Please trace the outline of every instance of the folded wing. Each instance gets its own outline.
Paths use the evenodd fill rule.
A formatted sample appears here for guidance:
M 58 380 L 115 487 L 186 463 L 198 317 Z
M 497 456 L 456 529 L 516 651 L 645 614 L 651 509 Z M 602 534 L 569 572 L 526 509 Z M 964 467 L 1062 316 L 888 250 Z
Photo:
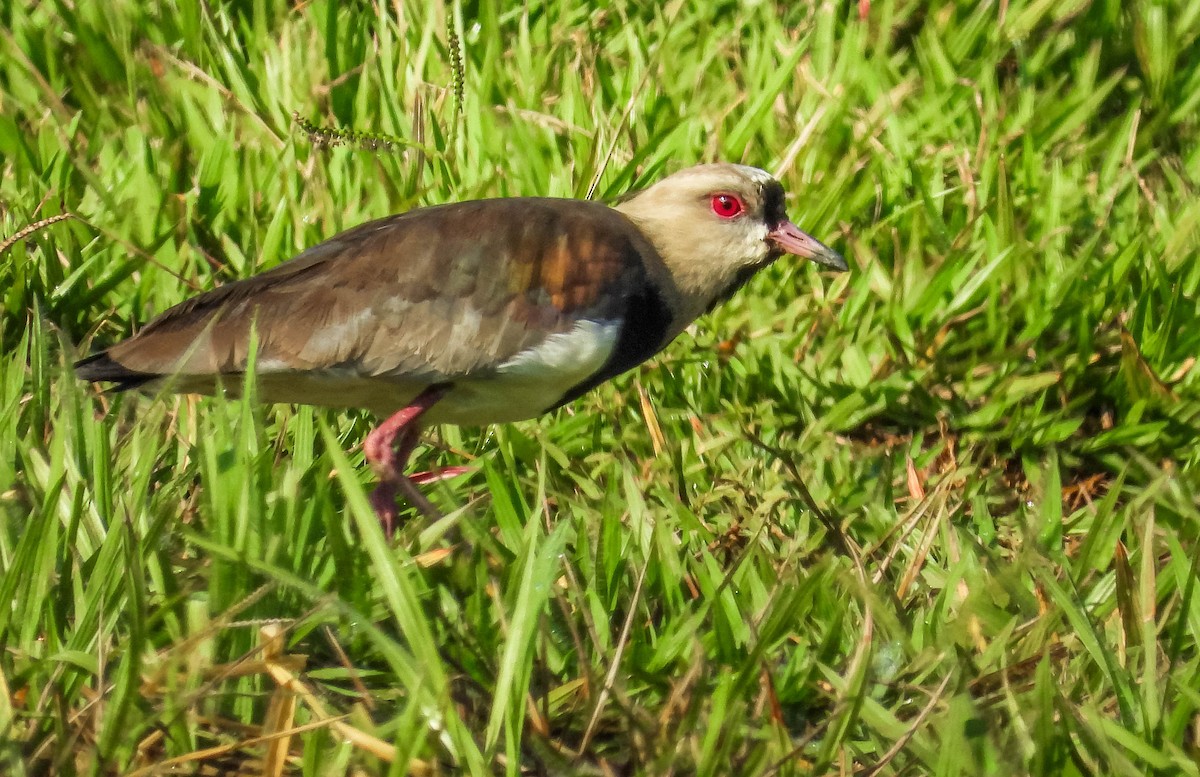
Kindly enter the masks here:
M 452 382 L 465 375 L 484 376 L 555 334 L 568 331 L 581 320 L 625 320 L 648 286 L 648 267 L 662 260 L 626 217 L 602 205 L 568 200 L 522 198 L 468 202 L 422 209 L 368 223 L 337 236 L 260 275 L 211 290 L 166 311 L 131 338 L 76 365 L 84 379 L 116 381 L 120 389 L 175 375 L 179 391 L 210 391 L 219 376 L 242 374 L 248 367 L 252 329 L 257 339 L 257 373 L 267 375 L 324 373 L 410 383 Z M 644 350 L 660 347 L 651 333 Z

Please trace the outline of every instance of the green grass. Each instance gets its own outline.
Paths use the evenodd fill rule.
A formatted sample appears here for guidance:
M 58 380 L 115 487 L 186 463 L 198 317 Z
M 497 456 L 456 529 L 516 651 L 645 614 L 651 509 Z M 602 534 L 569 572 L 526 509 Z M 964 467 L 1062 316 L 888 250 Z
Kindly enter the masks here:
M 0 773 L 125 774 L 156 766 L 275 774 L 1200 775 L 1200 453 L 1200 260 L 1200 3 L 1020 0 L 938 7 L 912 0 L 874 0 L 864 21 L 856 3 L 551 3 L 526 9 L 411 3 L 0 2 L 0 240 L 0 328 Z M 802 263 L 779 263 L 649 364 L 546 418 L 496 429 L 439 429 L 415 464 L 472 463 L 473 474 L 429 489 L 450 519 L 433 526 L 417 515 L 388 546 L 368 507 L 360 443 L 370 419 L 300 407 L 256 407 L 240 400 L 100 395 L 73 377 L 69 363 L 199 289 L 251 274 L 359 222 L 416 206 L 483 196 L 615 194 L 697 160 L 745 161 L 779 173 L 794 221 L 847 254 L 852 272 L 829 277 Z M 293 119 L 384 140 L 327 147 Z

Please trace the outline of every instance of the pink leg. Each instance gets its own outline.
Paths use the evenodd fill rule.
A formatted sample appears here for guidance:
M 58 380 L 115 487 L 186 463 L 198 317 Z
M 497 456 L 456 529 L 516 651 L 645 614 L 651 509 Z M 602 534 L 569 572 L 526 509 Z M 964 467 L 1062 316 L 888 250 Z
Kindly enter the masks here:
M 450 387 L 446 385 L 435 385 L 426 389 L 409 404 L 388 418 L 369 434 L 363 443 L 365 458 L 381 481 L 371 495 L 371 501 L 389 538 L 394 531 L 397 514 L 395 500 L 398 491 L 415 507 L 432 518 L 441 517 L 435 507 L 417 490 L 416 485 L 403 473 L 406 463 L 417 443 L 420 431 L 419 418 L 446 394 Z

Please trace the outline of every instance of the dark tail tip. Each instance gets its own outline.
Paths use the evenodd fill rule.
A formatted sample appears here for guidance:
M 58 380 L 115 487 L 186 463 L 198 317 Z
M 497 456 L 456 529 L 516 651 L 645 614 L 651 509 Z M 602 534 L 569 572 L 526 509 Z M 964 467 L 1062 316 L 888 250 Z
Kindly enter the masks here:
M 123 391 L 136 388 L 160 376 L 151 373 L 147 373 L 129 369 L 111 358 L 107 352 L 100 352 L 75 362 L 74 367 L 79 378 L 94 382 L 112 382 L 118 384 L 109 390 L 116 391 Z

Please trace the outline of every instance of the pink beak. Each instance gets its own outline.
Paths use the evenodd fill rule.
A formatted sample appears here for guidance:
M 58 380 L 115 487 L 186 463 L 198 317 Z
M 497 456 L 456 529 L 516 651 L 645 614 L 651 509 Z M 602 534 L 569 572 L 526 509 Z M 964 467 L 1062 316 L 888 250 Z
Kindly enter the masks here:
M 767 234 L 766 240 L 780 251 L 807 258 L 817 263 L 838 271 L 845 271 L 849 268 L 843 257 L 835 251 L 799 229 L 796 225 L 785 219 Z

